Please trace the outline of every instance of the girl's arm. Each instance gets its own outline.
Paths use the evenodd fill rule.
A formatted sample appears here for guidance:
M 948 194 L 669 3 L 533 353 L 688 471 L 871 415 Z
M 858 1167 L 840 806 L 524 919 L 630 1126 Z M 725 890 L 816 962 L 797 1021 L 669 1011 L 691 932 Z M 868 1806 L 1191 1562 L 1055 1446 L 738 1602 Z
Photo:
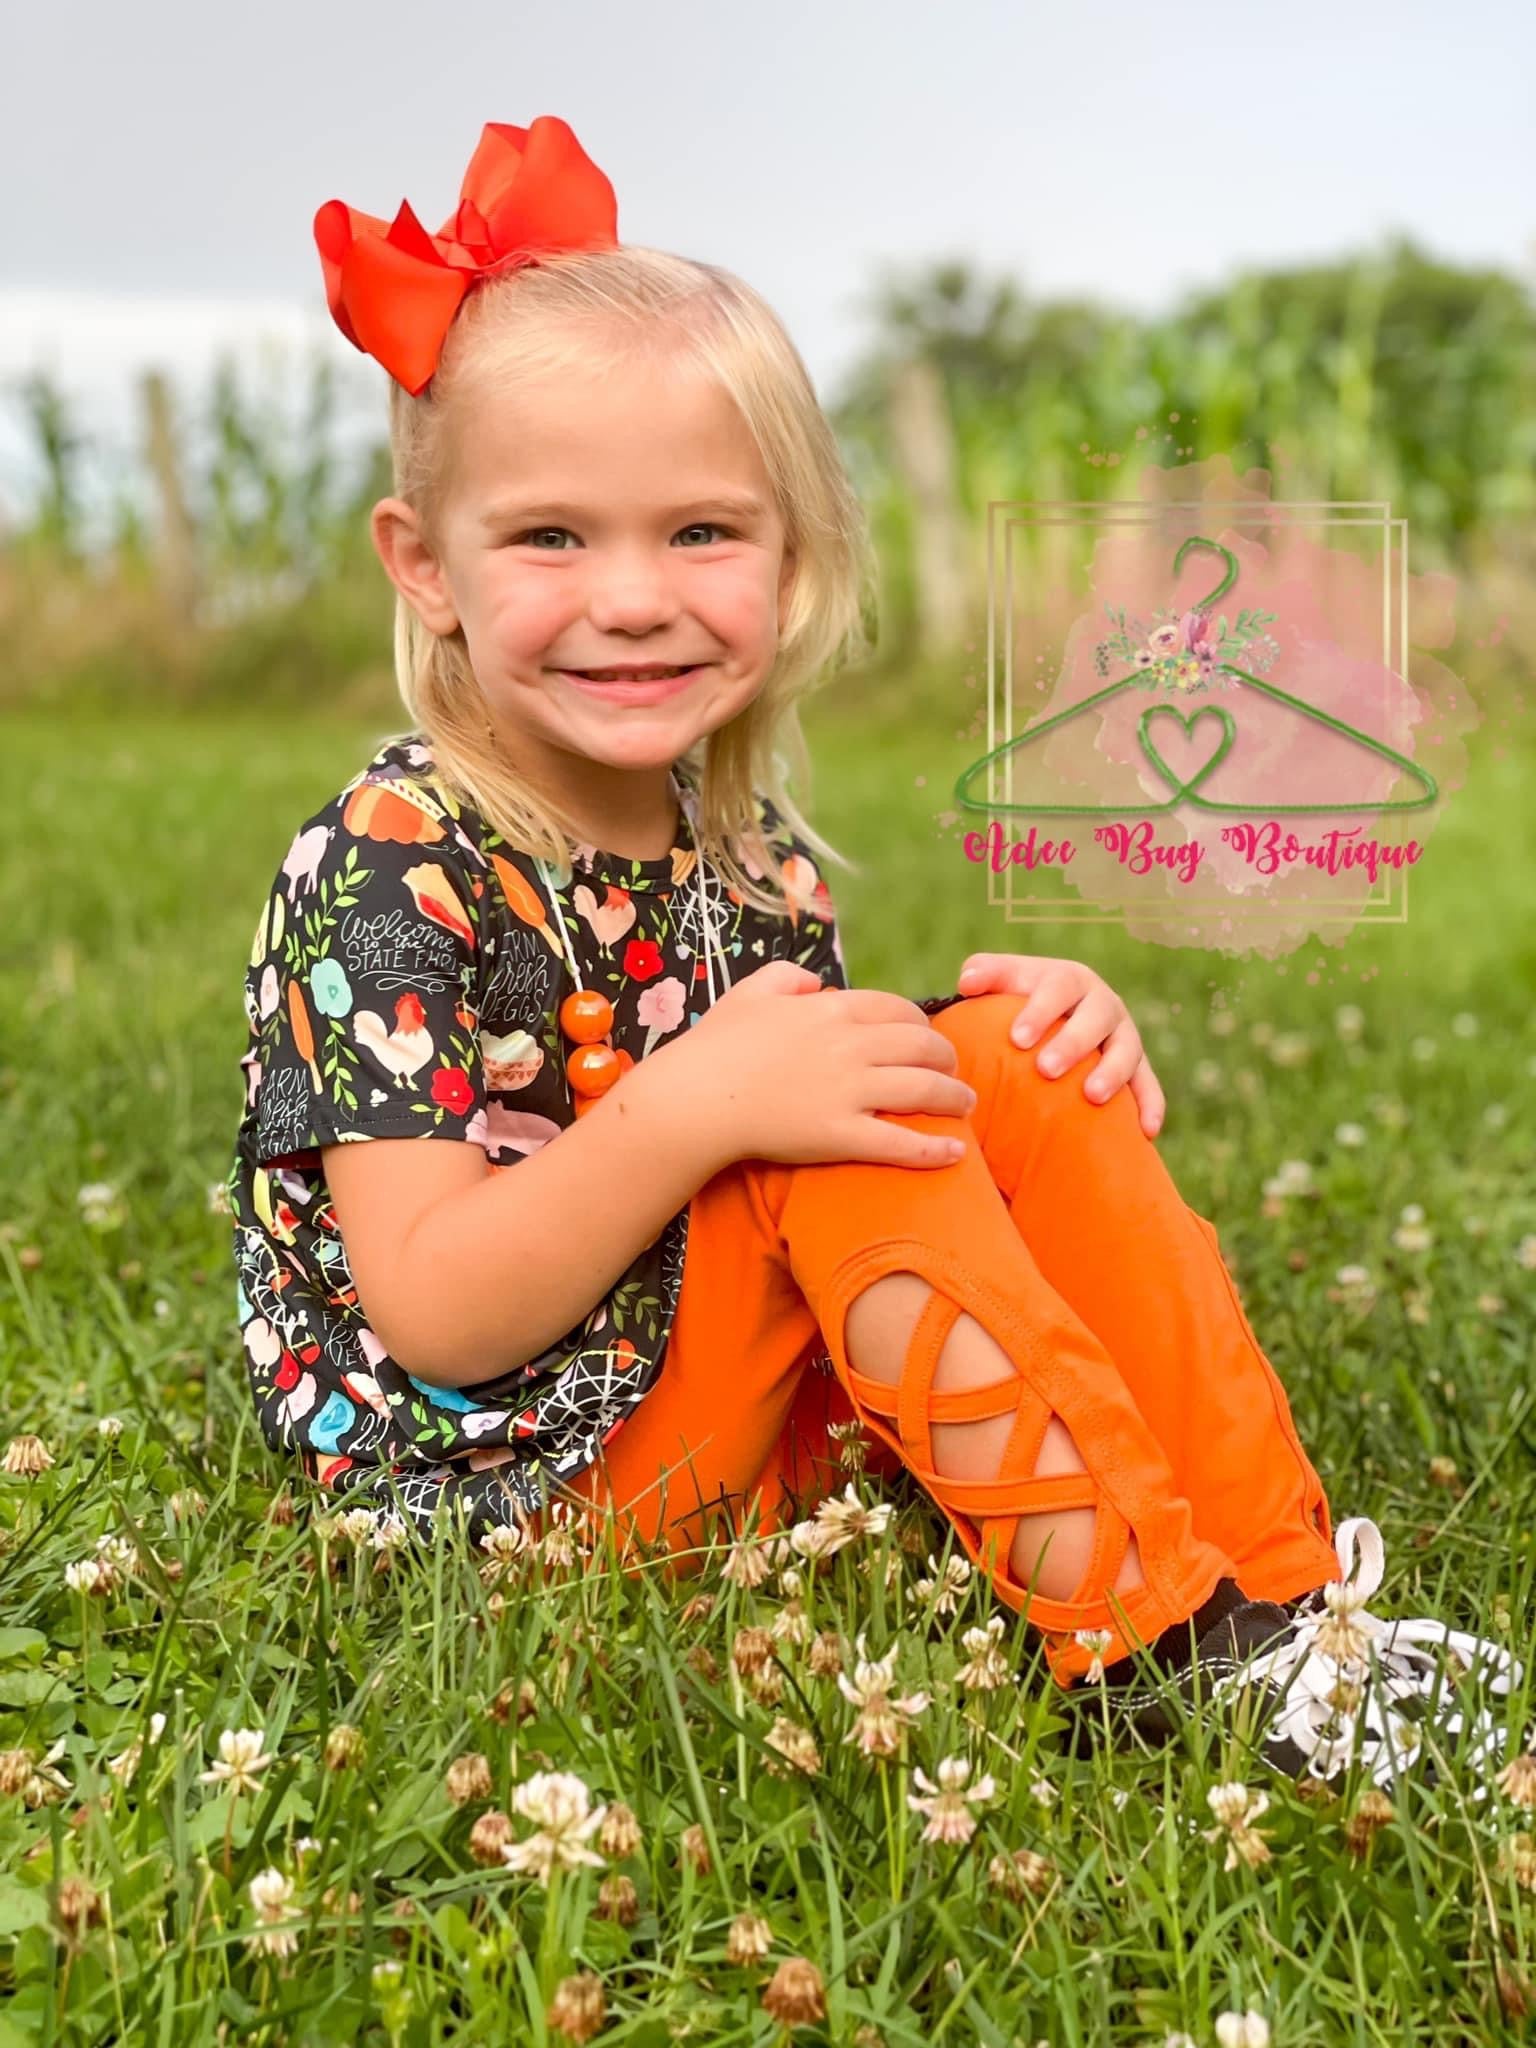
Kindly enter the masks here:
M 545 1351 L 574 1328 L 705 1181 L 722 1168 L 720 1122 L 689 1094 L 686 1039 L 651 1052 L 572 1126 L 510 1168 L 490 1168 L 480 1145 L 384 1139 L 322 1147 L 324 1166 L 357 1291 L 371 1328 L 401 1368 L 429 1385 L 459 1388 L 498 1378 Z

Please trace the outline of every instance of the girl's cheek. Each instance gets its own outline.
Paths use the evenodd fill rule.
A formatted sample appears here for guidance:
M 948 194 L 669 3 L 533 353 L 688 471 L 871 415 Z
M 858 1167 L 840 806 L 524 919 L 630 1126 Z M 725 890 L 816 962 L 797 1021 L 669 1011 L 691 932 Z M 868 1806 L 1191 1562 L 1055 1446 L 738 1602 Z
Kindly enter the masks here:
M 776 590 L 759 577 L 745 573 L 739 577 L 728 580 L 722 577 L 705 593 L 700 594 L 697 606 L 698 615 L 723 643 L 741 648 L 776 639 L 777 633 L 778 599 Z
M 582 609 L 574 579 L 560 578 L 566 589 L 551 590 L 550 579 L 526 577 L 506 579 L 496 591 L 489 623 L 495 642 L 510 654 L 526 657 L 538 657 L 566 631 L 573 618 L 579 617 Z

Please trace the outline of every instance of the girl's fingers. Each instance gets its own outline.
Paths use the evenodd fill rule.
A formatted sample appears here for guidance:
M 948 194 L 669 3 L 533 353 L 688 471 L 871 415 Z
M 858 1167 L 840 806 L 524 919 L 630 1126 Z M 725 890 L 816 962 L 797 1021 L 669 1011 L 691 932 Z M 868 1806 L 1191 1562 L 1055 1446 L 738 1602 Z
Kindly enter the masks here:
M 1087 999 L 1087 993 L 1081 985 L 1081 974 L 1068 965 L 1049 968 L 1042 976 L 1013 1020 L 1011 1036 L 1014 1043 L 1026 1047 L 1037 1042 L 1050 1025 Z
M 953 1164 L 964 1154 L 964 1141 L 957 1129 L 954 1138 L 915 1131 L 904 1125 L 882 1121 L 877 1117 L 871 1116 L 861 1120 L 860 1134 L 847 1154 L 849 1158 L 868 1162 L 926 1168 L 935 1168 Z
M 1048 1077 L 1068 1071 L 1084 1054 L 1101 1045 L 1112 1032 L 1119 1009 L 1118 1001 L 1106 990 L 1094 990 L 1083 997 L 1062 1027 L 1037 1055 L 1037 1069 Z
M 1134 1076 L 1143 1057 L 1139 1036 L 1127 1020 L 1111 1032 L 1105 1043 L 1101 1058 L 1084 1084 L 1084 1093 L 1090 1101 L 1101 1103 L 1110 1099 Z
M 1132 1077 L 1130 1085 L 1133 1095 L 1137 1101 L 1143 1130 L 1150 1137 L 1155 1136 L 1162 1126 L 1166 1110 L 1166 1099 L 1149 1062 L 1144 1057 Z

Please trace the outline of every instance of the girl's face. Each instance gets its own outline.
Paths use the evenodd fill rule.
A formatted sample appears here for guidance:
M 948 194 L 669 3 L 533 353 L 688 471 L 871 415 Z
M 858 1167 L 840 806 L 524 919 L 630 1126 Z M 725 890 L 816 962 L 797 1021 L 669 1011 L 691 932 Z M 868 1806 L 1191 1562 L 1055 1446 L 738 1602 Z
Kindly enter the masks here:
M 750 705 L 774 661 L 795 569 L 760 453 L 730 397 L 697 371 L 639 359 L 603 374 L 567 371 L 486 406 L 459 434 L 437 556 L 426 550 L 414 513 L 397 498 L 374 507 L 374 540 L 387 569 L 431 631 L 461 627 L 503 751 L 576 810 L 632 830 L 675 815 L 666 797 L 666 771 L 691 745 Z M 581 672 L 661 666 L 688 670 L 680 680 L 604 687 Z

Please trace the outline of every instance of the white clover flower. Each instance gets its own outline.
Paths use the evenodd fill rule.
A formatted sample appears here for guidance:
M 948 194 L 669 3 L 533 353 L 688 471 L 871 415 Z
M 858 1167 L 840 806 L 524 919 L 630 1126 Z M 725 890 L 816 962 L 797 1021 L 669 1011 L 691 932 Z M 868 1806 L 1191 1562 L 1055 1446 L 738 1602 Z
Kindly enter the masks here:
M 1451 1030 L 1457 1036 L 1464 1039 L 1469 1039 L 1479 1035 L 1479 1020 L 1475 1014 L 1467 1012 L 1456 1013 L 1451 1022 Z
M 533 1875 L 547 1887 L 554 1869 L 574 1870 L 584 1866 L 603 1868 L 604 1858 L 586 1845 L 591 1835 L 601 1827 L 608 1806 L 591 1807 L 589 1788 L 576 1774 L 564 1772 L 540 1772 L 513 1790 L 512 1801 L 516 1813 L 535 1822 L 538 1832 L 525 1840 L 504 1845 L 501 1853 L 508 1868 Z
M 1408 1204 L 1402 1209 L 1400 1225 L 1393 1233 L 1393 1241 L 1400 1249 L 1412 1253 L 1427 1251 L 1434 1242 L 1433 1230 L 1424 1223 L 1424 1210 L 1420 1204 Z
M 1433 1038 L 1426 1036 L 1417 1036 L 1410 1042 L 1409 1051 L 1414 1060 L 1421 1064 L 1427 1064 L 1435 1058 L 1437 1051 L 1437 1043 Z
M 842 1496 L 825 1499 L 818 1505 L 812 1518 L 815 1525 L 827 1534 L 825 1544 L 817 1554 L 828 1555 L 862 1537 L 880 1534 L 887 1528 L 894 1513 L 894 1505 L 888 1501 L 869 1506 L 859 1498 L 854 1485 L 850 1480 Z
M 870 1659 L 867 1653 L 863 1631 L 856 1639 L 857 1661 L 853 1678 L 839 1670 L 836 1683 L 846 1699 L 859 1710 L 852 1727 L 843 1741 L 856 1742 L 866 1756 L 888 1756 L 898 1752 L 903 1728 L 930 1704 L 930 1695 L 922 1690 L 897 1699 L 890 1694 L 898 1651 L 894 1646 L 883 1659 Z
M 99 1228 L 108 1227 L 121 1218 L 118 1208 L 118 1190 L 114 1184 L 107 1182 L 83 1184 L 77 1191 L 77 1203 L 88 1226 Z
M 138 1769 L 146 1742 L 150 1745 L 158 1743 L 166 1725 L 166 1714 L 157 1711 L 151 1715 L 146 1735 L 136 1736 L 123 1751 L 108 1760 L 105 1768 L 123 1783 L 131 1782 Z
M 985 1625 L 966 1629 L 961 1636 L 961 1646 L 967 1655 L 967 1661 L 956 1672 L 956 1683 L 973 1691 L 997 1689 L 1009 1682 L 1011 1674 L 1009 1665 L 999 1646 L 1006 1627 L 1004 1616 L 993 1614 Z
M 830 1439 L 838 1445 L 839 1462 L 842 1469 L 854 1474 L 862 1473 L 866 1465 L 869 1439 L 864 1425 L 857 1417 L 849 1421 L 831 1425 L 828 1432 Z
M 1085 1682 L 1091 1684 L 1099 1682 L 1104 1676 L 1103 1654 L 1110 1646 L 1114 1639 L 1112 1630 L 1105 1628 L 1074 1631 L 1073 1641 L 1090 1652 L 1091 1661 L 1085 1674 Z
M 531 1547 L 528 1532 L 518 1523 L 494 1524 L 485 1530 L 480 1538 L 479 1546 L 494 1562 L 504 1565 L 511 1563 Z
M 228 1785 L 234 1793 L 258 1789 L 256 1776 L 276 1759 L 264 1750 L 264 1732 L 251 1729 L 226 1729 L 219 1738 L 219 1759 L 207 1770 L 199 1774 L 199 1782 Z
M 1266 2018 L 1254 2008 L 1249 2008 L 1245 2014 L 1226 2010 L 1215 2019 L 1215 2031 L 1219 2048 L 1270 2048 L 1271 2036 L 1269 2024 Z
M 1254 1790 L 1239 1782 L 1228 1782 L 1211 1787 L 1206 1798 L 1218 1824 L 1202 1833 L 1206 1841 L 1226 1840 L 1225 1870 L 1232 1871 L 1241 1862 L 1255 1868 L 1270 1859 L 1271 1852 L 1265 1839 L 1253 1825 L 1269 1807 L 1268 1793 Z
M 394 1552 L 410 1542 L 411 1532 L 409 1526 L 396 1509 L 381 1512 L 372 1530 L 371 1539 L 374 1550 Z
M 584 1519 L 569 1501 L 556 1500 L 550 1504 L 547 1529 L 539 1543 L 544 1560 L 557 1568 L 571 1568 L 579 1561 L 586 1562 L 592 1558 L 592 1548 L 586 1538 L 586 1527 Z
M 298 1927 L 282 1925 L 291 1903 L 294 1890 L 293 1880 L 279 1870 L 268 1867 L 250 1881 L 249 1890 L 253 1906 L 262 1925 L 246 1939 L 245 1946 L 253 1952 L 284 1956 L 293 1954 L 298 1944 Z
M 1252 1822 L 1268 1809 L 1269 1799 L 1267 1792 L 1254 1790 L 1241 1782 L 1224 1782 L 1211 1787 L 1207 1793 L 1207 1803 L 1222 1829 L 1229 1829 Z
M 115 1441 L 122 1435 L 125 1425 L 122 1418 L 114 1414 L 109 1414 L 98 1419 L 96 1425 L 97 1435 L 108 1441 Z
M 370 1540 L 379 1519 L 379 1511 L 360 1505 L 339 1511 L 335 1518 L 336 1533 L 344 1540 L 359 1546 Z
M 922 1840 L 964 1845 L 975 1834 L 977 1822 L 969 1807 L 992 1799 L 997 1787 L 991 1775 L 983 1775 L 974 1786 L 968 1786 L 972 1764 L 964 1757 L 947 1757 L 938 1764 L 938 1783 L 931 1781 L 919 1766 L 912 1773 L 920 1793 L 908 1795 L 909 1809 L 928 1816 Z
M 1525 1270 L 1536 1270 L 1536 1234 L 1529 1234 L 1523 1237 L 1516 1248 L 1515 1257 L 1518 1264 Z
M 65 1581 L 70 1590 L 87 1596 L 96 1595 L 104 1596 L 111 1592 L 116 1582 L 116 1575 L 111 1564 L 106 1559 L 89 1557 L 66 1564 L 64 1571 Z
M 934 1613 L 940 1615 L 955 1613 L 958 1600 L 964 1596 L 972 1580 L 973 1568 L 968 1558 L 958 1553 L 950 1554 L 941 1570 L 932 1552 L 927 1555 L 927 1565 L 933 1577 L 918 1578 L 915 1589 L 924 1599 L 932 1597 Z
M 115 1572 L 127 1575 L 139 1570 L 141 1561 L 139 1551 L 133 1542 L 116 1532 L 107 1532 L 97 1541 L 97 1556 Z
M 813 1559 L 830 1554 L 840 1547 L 831 1525 L 812 1518 L 796 1523 L 789 1533 L 789 1539 L 795 1550 L 804 1557 Z
M 1353 1042 L 1359 1039 L 1364 1029 L 1365 1017 L 1363 1010 L 1358 1005 L 1346 1004 L 1338 1007 L 1334 1014 L 1335 1028 L 1340 1039 L 1345 1042 Z
M 732 1544 L 721 1567 L 721 1576 L 728 1582 L 746 1590 L 754 1589 L 762 1584 L 772 1568 L 770 1555 L 763 1545 L 754 1538 L 742 1537 Z
M 1364 1146 L 1367 1140 L 1367 1134 L 1364 1127 L 1356 1122 L 1342 1122 L 1334 1129 L 1334 1140 L 1339 1146 L 1350 1149 L 1356 1149 Z
M 268 1867 L 254 1877 L 248 1886 L 253 1906 L 262 1920 L 273 1921 L 282 1917 L 294 1893 L 294 1884 L 292 1879 L 276 1868 Z
M 1295 1068 L 1304 1065 L 1310 1057 L 1312 1049 L 1311 1040 L 1303 1032 L 1287 1031 L 1276 1035 L 1269 1044 L 1268 1055 L 1273 1065 L 1283 1068 Z
M 209 1213 L 223 1215 L 232 1214 L 227 1183 L 223 1179 L 208 1183 L 206 1191 L 206 1206 Z
M 1313 1188 L 1313 1173 L 1309 1162 L 1302 1160 L 1287 1160 L 1282 1162 L 1276 1174 L 1263 1183 L 1263 1193 L 1270 1197 L 1283 1197 L 1309 1194 Z

